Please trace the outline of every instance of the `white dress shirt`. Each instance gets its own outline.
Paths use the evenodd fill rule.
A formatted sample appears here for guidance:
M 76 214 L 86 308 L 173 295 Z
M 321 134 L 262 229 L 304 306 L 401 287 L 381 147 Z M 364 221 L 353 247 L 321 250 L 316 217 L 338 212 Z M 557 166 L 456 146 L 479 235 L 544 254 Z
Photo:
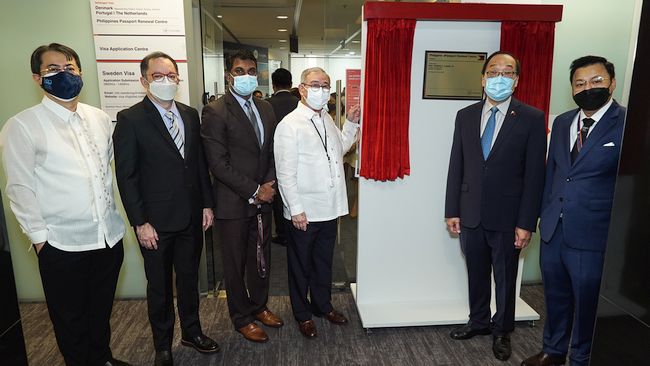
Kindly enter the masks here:
M 71 252 L 91 250 L 114 246 L 125 234 L 125 224 L 116 209 L 113 196 L 112 157 L 112 123 L 109 116 L 99 109 L 79 103 L 76 112 L 72 112 L 44 96 L 41 103 L 23 111 L 8 120 L 0 134 L 0 143 L 7 180 L 6 192 L 12 209 L 22 229 L 33 243 L 47 242 L 55 248 Z
M 510 104 L 512 97 L 510 97 L 497 105 L 498 110 L 495 117 L 495 128 L 492 140 L 490 146 L 492 147 L 497 138 L 499 131 L 502 126 Z M 483 107 L 482 112 L 480 136 L 482 137 L 487 124 L 487 122 L 492 113 L 491 109 L 495 106 L 489 103 L 486 98 Z
M 169 110 L 165 109 L 156 102 L 150 98 L 150 100 L 156 108 L 160 114 L 161 118 L 163 121 L 168 131 L 170 131 L 172 126 L 172 121 L 164 115 L 169 111 L 174 115 L 175 120 L 178 124 L 181 136 L 185 137 L 185 132 L 184 123 L 176 105 L 174 100 Z
M 335 219 L 348 213 L 347 195 L 343 165 L 343 156 L 357 140 L 359 125 L 348 121 L 344 124 L 342 131 L 338 129 L 329 115 L 324 109 L 317 113 L 300 101 L 297 108 L 286 116 L 277 126 L 274 137 L 274 152 L 278 185 L 284 203 L 284 217 L 290 220 L 292 216 L 305 212 L 308 221 L 313 222 L 327 221 Z
M 582 109 L 578 113 L 574 118 L 570 127 L 569 144 L 569 151 L 572 150 L 576 140 L 578 136 L 578 130 L 583 127 L 583 119 L 587 118 Z M 589 129 L 587 136 L 588 137 L 594 129 L 598 122 L 603 116 L 612 104 L 613 100 L 612 98 L 595 113 L 590 117 L 595 121 Z

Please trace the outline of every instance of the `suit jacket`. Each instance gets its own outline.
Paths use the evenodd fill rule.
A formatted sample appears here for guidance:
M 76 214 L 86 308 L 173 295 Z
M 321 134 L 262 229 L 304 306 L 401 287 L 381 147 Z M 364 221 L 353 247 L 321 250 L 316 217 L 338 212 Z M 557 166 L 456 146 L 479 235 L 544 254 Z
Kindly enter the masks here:
M 484 100 L 460 110 L 457 114 L 448 174 L 445 210 L 445 217 L 460 217 L 462 226 L 474 228 L 480 224 L 487 230 L 506 232 L 513 231 L 516 226 L 529 231 L 535 231 L 539 214 L 544 178 L 544 162 L 546 150 L 546 133 L 544 113 L 513 98 L 501 127 L 487 160 L 483 156 L 480 137 L 481 116 Z
M 278 123 L 289 113 L 296 109 L 297 105 L 300 100 L 294 95 L 287 91 L 283 91 L 281 92 L 277 92 L 266 100 L 272 105 L 275 116 Z
M 590 133 L 581 151 L 573 164 L 571 162 L 569 140 L 571 124 L 579 110 L 575 109 L 562 114 L 555 119 L 552 130 L 549 151 L 540 225 L 541 240 L 550 242 L 562 214 L 564 241 L 572 248 L 597 251 L 605 250 L 618 166 L 626 109 L 614 101 Z
M 117 123 L 113 135 L 116 175 L 121 198 L 129 220 L 132 226 L 141 225 L 148 222 L 158 231 L 178 231 L 184 229 L 193 220 L 202 221 L 202 209 L 214 207 L 209 175 L 200 136 L 200 125 L 198 113 L 195 109 L 181 103 L 175 102 L 184 124 L 185 138 L 184 152 L 185 160 L 180 154 L 160 114 L 149 98 L 145 96 L 142 101 L 117 114 Z
M 264 129 L 264 143 L 260 146 L 250 121 L 235 97 L 228 91 L 225 95 L 203 107 L 201 133 L 204 143 L 209 169 L 215 179 L 214 189 L 217 204 L 215 215 L 217 219 L 229 219 L 244 218 L 254 216 L 258 208 L 248 202 L 261 184 L 275 180 L 275 170 L 272 146 L 274 130 L 277 123 L 272 107 L 267 101 L 251 98 L 259 112 Z M 272 208 L 270 204 L 262 204 L 262 212 L 270 212 Z

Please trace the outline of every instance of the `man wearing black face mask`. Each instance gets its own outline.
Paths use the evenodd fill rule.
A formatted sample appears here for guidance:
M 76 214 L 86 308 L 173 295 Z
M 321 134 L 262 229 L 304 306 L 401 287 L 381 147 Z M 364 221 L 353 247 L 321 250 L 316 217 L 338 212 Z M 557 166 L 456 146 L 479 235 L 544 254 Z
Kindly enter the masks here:
M 17 220 L 33 245 L 37 255 L 42 284 L 57 343 L 66 365 L 91 366 L 127 365 L 112 357 L 110 346 L 110 319 L 116 286 L 123 258 L 122 238 L 126 228 L 116 209 L 113 196 L 111 164 L 112 157 L 111 118 L 101 110 L 79 102 L 79 96 L 82 86 L 80 59 L 75 51 L 63 45 L 53 43 L 36 48 L 31 57 L 32 79 L 46 92 L 41 103 L 21 112 L 7 121 L 1 133 L 2 156 L 7 178 L 6 192 Z
M 584 56 L 572 62 L 570 70 L 573 98 L 580 109 L 569 111 L 557 117 L 553 125 L 547 162 L 547 169 L 540 224 L 541 240 L 541 267 L 544 286 L 547 314 L 544 331 L 542 352 L 523 361 L 523 366 L 538 366 L 564 364 L 571 340 L 571 365 L 588 365 L 610 217 L 626 110 L 611 98 L 616 85 L 614 66 L 604 58 L 595 56 Z

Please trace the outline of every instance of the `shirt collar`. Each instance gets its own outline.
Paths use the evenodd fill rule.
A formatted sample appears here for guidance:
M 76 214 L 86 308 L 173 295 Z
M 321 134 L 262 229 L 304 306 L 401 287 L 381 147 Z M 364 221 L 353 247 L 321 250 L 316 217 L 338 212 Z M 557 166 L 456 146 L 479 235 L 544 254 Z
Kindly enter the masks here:
M 592 119 L 596 122 L 597 122 L 602 118 L 613 102 L 613 98 L 609 98 L 611 99 L 604 105 L 595 113 L 590 117 L 588 117 Z M 587 117 L 584 113 L 584 112 L 581 108 L 580 112 L 580 116 L 579 117 L 580 121 Z
M 57 103 L 45 95 L 44 95 L 42 100 L 42 104 L 49 110 L 64 121 L 69 121 L 71 116 L 76 113 L 68 109 Z M 80 110 L 77 108 L 77 112 Z
M 231 87 L 230 92 L 235 98 L 243 109 L 245 102 L 247 101 L 251 101 L 251 104 L 254 104 L 254 101 L 252 100 L 253 96 L 251 93 L 247 99 L 243 97 L 242 97 L 233 91 Z
M 512 97 L 508 97 L 506 100 L 496 105 L 500 113 L 505 116 L 506 115 L 512 100 Z M 494 106 L 486 99 L 483 108 L 483 115 L 487 114 Z
M 176 117 L 180 117 L 180 114 L 175 103 L 175 101 L 172 101 L 171 109 L 167 110 L 158 104 L 158 103 L 148 96 L 147 96 L 152 103 L 156 108 L 162 117 L 165 115 L 167 111 L 171 111 L 175 116 Z
M 315 111 L 307 106 L 306 104 L 299 100 L 297 109 L 300 114 L 306 118 L 309 119 L 313 118 L 314 116 L 323 117 L 323 114 L 326 114 L 325 108 L 321 109 L 320 113 Z

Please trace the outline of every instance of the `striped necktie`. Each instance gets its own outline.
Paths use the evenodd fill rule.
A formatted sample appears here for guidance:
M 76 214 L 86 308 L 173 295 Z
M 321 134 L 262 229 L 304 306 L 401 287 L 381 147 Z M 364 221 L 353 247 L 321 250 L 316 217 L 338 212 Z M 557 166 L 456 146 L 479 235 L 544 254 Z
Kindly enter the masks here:
M 165 117 L 171 122 L 171 126 L 168 128 L 171 136 L 180 154 L 184 159 L 184 137 L 180 129 L 175 117 L 174 113 L 170 111 L 165 112 Z

